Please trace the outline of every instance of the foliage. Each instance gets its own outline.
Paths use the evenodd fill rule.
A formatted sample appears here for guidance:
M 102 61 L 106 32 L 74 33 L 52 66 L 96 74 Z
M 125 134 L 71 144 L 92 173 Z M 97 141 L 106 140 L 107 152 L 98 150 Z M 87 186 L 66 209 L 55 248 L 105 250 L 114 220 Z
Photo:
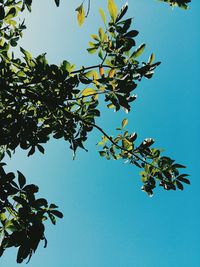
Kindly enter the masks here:
M 77 16 L 77 20 L 79 25 L 82 26 L 82 25 L 87 17 L 89 13 L 90 8 L 90 4 L 91 2 L 92 1 L 88 0 L 87 14 L 85 15 L 84 0 L 82 3 L 76 10 L 78 12 Z M 168 4 L 172 7 L 179 7 L 183 9 L 187 9 L 189 8 L 187 4 L 191 2 L 191 0 L 158 0 L 158 1 L 167 3 Z M 117 16 L 117 6 L 116 6 L 114 1 L 112 0 L 108 0 L 108 9 L 110 13 L 112 20 L 116 14 Z M 100 8 L 100 12 L 102 11 Z
M 37 150 L 44 154 L 43 144 L 49 141 L 50 137 L 57 139 L 62 138 L 69 142 L 74 158 L 78 148 L 86 149 L 84 144 L 92 130 L 97 129 L 103 134 L 102 139 L 97 145 L 101 146 L 100 156 L 116 160 L 121 159 L 141 168 L 142 188 L 148 195 L 152 195 L 157 183 L 165 190 L 183 190 L 183 183 L 190 184 L 186 174 L 180 174 L 179 169 L 184 167 L 168 157 L 162 155 L 162 150 L 153 147 L 154 139 L 148 138 L 137 145 L 137 134 L 125 130 L 128 120 L 124 119 L 116 137 L 109 136 L 101 127 L 96 124 L 96 118 L 101 115 L 100 99 L 104 99 L 108 108 L 116 111 L 123 110 L 127 112 L 131 111 L 131 103 L 136 100 L 136 96 L 133 92 L 141 80 L 145 78 L 150 79 L 160 62 L 154 62 L 154 54 L 151 54 L 147 62 L 140 63 L 139 59 L 145 48 L 145 43 L 136 47 L 135 37 L 139 34 L 137 30 L 131 28 L 132 18 L 124 18 L 128 8 L 127 3 L 119 12 L 113 0 L 108 0 L 109 19 L 101 8 L 100 12 L 105 28 L 99 27 L 97 34 L 92 34 L 87 51 L 91 54 L 98 54 L 99 64 L 75 70 L 75 65 L 65 60 L 59 65 L 49 64 L 44 53 L 34 58 L 26 49 L 20 48 L 21 53 L 23 58 L 16 58 L 11 48 L 17 46 L 25 27 L 24 22 L 20 23 L 17 15 L 26 8 L 31 11 L 32 0 L 24 0 L 19 2 L 15 0 L 0 0 L 0 136 L 0 156 L 1 162 L 6 154 L 11 157 L 18 147 L 27 150 L 27 155 L 31 156 Z M 62 213 L 58 211 L 55 204 L 48 205 L 47 199 L 41 198 L 37 199 L 35 195 L 38 191 L 38 186 L 31 184 L 27 185 L 24 175 L 18 171 L 17 180 L 14 173 L 6 173 L 4 169 L 5 163 L 0 162 L 0 199 L 1 241 L 0 254 L 1 256 L 7 247 L 18 247 L 17 262 L 21 263 L 26 258 L 30 259 L 32 255 L 36 250 L 40 241 L 44 240 L 46 246 L 45 228 L 44 222 L 49 218 L 54 225 L 57 217 L 62 218 Z M 83 23 L 85 14 L 82 3 L 77 9 L 79 25 Z M 60 4 L 60 0 L 55 0 L 56 6 Z
M 158 0 L 160 1 L 168 3 L 169 5 L 173 7 L 177 6 L 184 9 L 188 9 L 188 3 L 192 2 L 190 1 L 192 0 Z

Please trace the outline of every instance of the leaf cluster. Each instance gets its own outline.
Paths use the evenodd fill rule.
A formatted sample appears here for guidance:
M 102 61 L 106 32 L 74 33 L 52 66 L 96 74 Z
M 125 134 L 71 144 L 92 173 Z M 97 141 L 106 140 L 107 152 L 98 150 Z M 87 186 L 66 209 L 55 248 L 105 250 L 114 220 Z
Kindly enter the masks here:
M 45 241 L 45 247 L 47 244 L 47 240 L 45 236 L 45 229 L 44 222 L 49 218 L 54 225 L 56 222 L 56 217 L 62 218 L 63 216 L 61 212 L 57 210 L 58 207 L 54 204 L 48 205 L 47 199 L 41 198 L 37 198 L 36 195 L 39 189 L 35 184 L 26 184 L 26 179 L 22 173 L 18 171 L 17 179 L 15 174 L 11 172 L 6 173 L 4 169 L 5 164 L 1 163 L 0 166 L 0 224 L 1 222 L 0 231 L 0 237 L 1 243 L 0 252 L 0 256 L 2 256 L 5 250 L 10 247 L 18 247 L 17 262 L 20 263 L 28 257 L 28 262 L 32 255 L 36 250 L 41 240 Z
M 191 0 L 159 0 L 159 1 L 168 3 L 170 6 L 175 7 L 177 6 L 184 9 L 188 9 L 188 4 L 189 2 L 190 4 Z
M 120 159 L 141 168 L 142 190 L 152 196 L 154 188 L 158 185 L 167 190 L 183 189 L 183 183 L 190 184 L 186 174 L 181 174 L 179 169 L 184 167 L 168 157 L 161 155 L 162 150 L 152 147 L 155 141 L 151 138 L 147 138 L 138 145 L 136 144 L 137 134 L 125 130 L 128 120 L 124 119 L 119 129 L 120 133 L 115 137 L 109 136 L 97 123 L 97 117 L 101 116 L 101 106 L 104 102 L 108 108 L 116 111 L 123 110 L 127 112 L 131 112 L 131 103 L 136 100 L 135 90 L 142 79 L 150 79 L 161 62 L 156 62 L 153 52 L 144 63 L 141 59 L 144 55 L 146 44 L 136 45 L 136 38 L 139 33 L 136 29 L 131 28 L 133 18 L 124 18 L 129 7 L 126 3 L 119 11 L 113 0 L 108 0 L 108 19 L 102 9 L 99 10 L 104 26 L 99 28 L 96 34 L 91 35 L 92 39 L 87 50 L 89 54 L 97 54 L 99 62 L 93 66 L 84 66 L 80 69 L 76 69 L 75 65 L 65 60 L 59 65 L 50 64 L 44 54 L 33 57 L 29 51 L 20 46 L 21 58 L 16 57 L 11 48 L 17 46 L 25 28 L 25 23 L 19 21 L 18 15 L 26 9 L 31 10 L 32 0 L 17 1 L 13 0 L 0 0 L 0 152 L 0 204 L 1 238 L 0 257 L 9 246 L 18 248 L 17 262 L 21 263 L 25 258 L 29 260 L 38 247 L 39 242 L 43 239 L 46 247 L 45 227 L 44 222 L 49 218 L 54 225 L 57 217 L 62 218 L 62 213 L 58 211 L 55 204 L 49 204 L 45 198 L 36 198 L 38 187 L 32 184 L 27 184 L 24 175 L 18 171 L 17 182 L 14 173 L 5 173 L 3 161 L 6 154 L 11 158 L 17 147 L 26 150 L 29 157 L 37 152 L 45 153 L 44 145 L 52 138 L 58 139 L 62 138 L 67 141 L 74 156 L 79 148 L 86 150 L 85 143 L 91 131 L 96 129 L 104 135 L 98 144 L 102 146 L 100 156 L 116 160 Z M 82 25 L 85 16 L 82 4 L 77 8 L 79 24 Z M 55 0 L 55 4 L 59 7 L 60 1 Z
M 183 190 L 183 183 L 190 184 L 190 181 L 186 177 L 189 175 L 185 174 L 180 174 L 179 168 L 185 168 L 185 166 L 177 163 L 172 159 L 168 157 L 162 155 L 162 149 L 153 148 L 154 140 L 151 138 L 147 138 L 138 145 L 136 143 L 137 137 L 137 133 L 130 133 L 124 129 L 128 122 L 128 120 L 124 119 L 121 124 L 121 128 L 116 129 L 120 132 L 115 138 L 107 135 L 104 135 L 98 145 L 103 147 L 103 150 L 99 151 L 100 156 L 104 157 L 108 160 L 112 159 L 117 160 L 121 159 L 127 163 L 134 165 L 143 170 L 140 172 L 142 184 L 143 182 L 142 190 L 146 192 L 150 196 L 152 196 L 157 183 L 165 190 L 176 190 L 176 188 Z

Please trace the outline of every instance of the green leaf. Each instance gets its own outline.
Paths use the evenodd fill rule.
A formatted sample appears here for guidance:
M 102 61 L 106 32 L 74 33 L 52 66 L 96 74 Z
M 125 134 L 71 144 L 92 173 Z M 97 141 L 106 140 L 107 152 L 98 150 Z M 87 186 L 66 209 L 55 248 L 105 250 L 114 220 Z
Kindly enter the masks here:
M 28 153 L 28 157 L 34 154 L 35 152 L 35 146 L 32 146 L 29 152 Z
M 104 151 L 99 151 L 99 153 L 101 157 L 105 157 L 106 156 L 106 152 Z
M 58 206 L 52 203 L 51 205 L 50 203 L 49 209 L 53 209 L 58 208 Z
M 7 218 L 6 217 L 5 213 L 0 213 L 0 221 L 2 222 L 6 221 Z
M 100 27 L 98 32 L 99 34 L 100 40 L 103 41 L 104 39 L 104 34 L 105 36 L 104 30 Z
M 111 103 L 106 106 L 110 109 L 113 109 L 117 107 L 113 104 Z
M 176 168 L 187 168 L 183 165 L 179 164 L 174 164 L 173 167 Z
M 38 143 L 37 147 L 39 151 L 40 151 L 43 155 L 45 151 L 44 148 L 40 145 Z
M 57 224 L 56 223 L 56 219 L 54 215 L 49 212 L 48 211 L 48 215 L 53 225 Z
M 178 188 L 178 189 L 183 190 L 184 188 L 182 184 L 182 183 L 177 180 L 176 179 L 176 184 Z
M 94 40 L 99 41 L 100 41 L 99 37 L 95 34 L 92 34 L 90 35 Z
M 84 96 L 88 96 L 91 95 L 96 94 L 97 91 L 95 89 L 91 88 L 86 88 L 82 91 L 82 95 Z
M 149 56 L 148 64 L 152 64 L 155 59 L 155 55 L 152 53 L 150 57 Z
M 5 18 L 7 20 L 14 18 L 16 15 L 17 17 L 18 11 L 16 7 L 12 7 L 6 15 Z
M 88 48 L 87 50 L 89 54 L 93 54 L 96 53 L 97 49 L 98 48 Z
M 136 58 L 140 56 L 143 52 L 146 46 L 145 44 L 141 44 L 138 48 L 138 49 L 135 50 L 131 56 L 131 57 Z
M 129 150 L 129 151 L 132 150 L 133 147 L 131 142 L 129 141 L 125 138 L 122 140 L 122 145 L 124 149 Z
M 180 175 L 181 176 L 177 177 L 177 181 L 178 180 L 187 184 L 190 184 L 190 181 L 182 176 Z
M 98 53 L 99 58 L 103 60 L 104 59 L 103 54 L 101 48 Z
M 99 12 L 104 23 L 106 26 L 106 17 L 103 9 L 101 8 L 100 7 Z
M 126 13 L 128 9 L 128 3 L 126 3 L 121 9 L 118 14 L 116 20 L 117 23 L 119 20 L 121 20 L 121 19 Z
M 27 51 L 21 47 L 20 46 L 20 51 L 24 54 L 25 58 L 30 59 L 32 59 L 32 55 Z
M 68 71 L 70 73 L 72 70 L 72 66 L 74 66 L 69 63 L 71 62 L 69 62 L 65 60 L 64 60 L 61 66 L 62 69 Z
M 78 13 L 77 15 L 77 19 L 80 27 L 81 25 L 82 27 L 83 22 L 84 24 L 85 17 L 85 13 L 83 4 L 81 4 L 78 8 L 77 7 L 75 11 L 79 12 Z
M 24 175 L 19 171 L 17 171 L 18 173 L 18 181 L 20 188 L 23 188 L 26 183 L 26 179 Z
M 56 210 L 52 210 L 51 213 L 52 214 L 59 218 L 63 218 L 63 215 L 60 211 Z
M 115 22 L 116 18 L 117 18 L 117 14 L 118 12 L 117 7 L 114 1 L 115 0 L 108 0 L 108 9 L 110 16 L 111 17 L 113 22 Z
M 2 6 L 0 6 L 0 20 L 3 20 L 5 16 L 5 14 L 4 7 Z
M 124 119 L 121 124 L 122 128 L 124 128 L 128 123 L 128 119 Z

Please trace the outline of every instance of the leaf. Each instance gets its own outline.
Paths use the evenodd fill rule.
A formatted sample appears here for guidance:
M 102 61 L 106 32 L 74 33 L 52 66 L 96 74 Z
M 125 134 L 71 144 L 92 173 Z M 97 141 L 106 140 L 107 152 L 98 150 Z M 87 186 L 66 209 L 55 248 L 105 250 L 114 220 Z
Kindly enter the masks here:
M 5 14 L 4 7 L 2 6 L 0 6 L 0 20 L 3 20 L 5 16 Z
M 60 4 L 60 0 L 55 0 L 55 3 L 58 8 Z
M 106 17 L 103 9 L 101 8 L 100 7 L 99 12 L 104 23 L 106 26 Z
M 174 164 L 173 167 L 176 168 L 187 168 L 183 165 L 179 164 Z
M 112 19 L 114 23 L 117 17 L 117 13 L 118 13 L 117 7 L 114 1 L 115 0 L 108 0 L 108 9 L 111 19 L 112 17 Z
M 51 205 L 50 203 L 49 209 L 53 209 L 58 208 L 58 206 L 52 203 Z
M 101 157 L 105 157 L 106 156 L 106 152 L 104 151 L 99 151 L 99 153 Z
M 7 217 L 6 217 L 5 213 L 0 213 L 0 221 L 2 222 L 6 221 Z
M 133 142 L 137 139 L 137 132 L 136 134 L 135 132 L 131 134 L 129 139 L 132 143 Z
M 110 78 L 114 77 L 115 73 L 116 73 L 116 69 L 111 69 L 108 74 L 109 79 Z
M 91 95 L 96 94 L 97 91 L 95 89 L 91 88 L 85 88 L 82 92 L 81 94 L 84 96 L 88 96 Z
M 136 37 L 139 33 L 139 32 L 135 30 L 132 30 L 130 31 L 123 36 L 125 37 L 132 38 Z
M 104 59 L 103 54 L 101 48 L 98 53 L 98 56 L 101 57 L 99 58 L 103 60 Z
M 182 184 L 181 182 L 180 184 L 180 182 L 176 180 L 176 184 L 178 188 L 178 189 L 183 190 L 184 188 Z
M 59 218 L 63 218 L 63 214 L 59 211 L 55 210 L 52 210 L 51 213 Z
M 125 15 L 128 9 L 128 2 L 126 2 L 126 4 L 122 7 L 117 16 L 116 21 L 117 22 Z
M 24 175 L 19 171 L 17 171 L 18 173 L 18 182 L 21 189 L 23 188 L 26 183 L 26 179 Z
M 123 120 L 121 126 L 122 124 L 122 128 L 126 128 L 125 127 L 128 123 L 128 119 L 125 119 Z
M 20 51 L 24 54 L 26 61 L 28 61 L 32 59 L 32 55 L 27 51 L 25 50 L 21 47 L 20 46 Z
M 129 151 L 133 149 L 132 143 L 125 138 L 122 140 L 122 145 L 124 149 L 129 150 Z
M 28 154 L 28 157 L 35 153 L 35 146 L 32 146 Z
M 57 224 L 56 223 L 56 219 L 54 215 L 53 215 L 49 212 L 48 211 L 48 215 L 53 225 Z
M 100 27 L 98 31 L 99 35 L 101 41 L 103 41 L 104 37 L 105 34 L 103 29 Z
M 90 35 L 94 40 L 99 41 L 99 37 L 95 34 L 92 34 Z
M 155 59 L 155 55 L 152 53 L 148 60 L 148 64 L 152 64 Z
M 84 75 L 85 77 L 94 79 L 98 79 L 98 73 L 96 71 L 92 70 L 91 71 L 85 72 Z
M 48 207 L 48 203 L 46 199 L 42 198 L 38 198 L 40 199 L 35 200 L 34 205 L 41 207 L 41 206 Z
M 97 48 L 88 48 L 87 50 L 89 54 L 94 54 L 97 50 Z
M 77 15 L 77 19 L 80 27 L 81 25 L 82 27 L 83 22 L 84 24 L 85 17 L 85 13 L 83 5 L 83 2 L 78 8 L 77 7 L 75 11 L 79 12 L 78 13 Z
M 61 69 L 68 71 L 70 73 L 72 70 L 73 65 L 69 64 L 71 63 L 69 62 L 65 60 L 64 60 L 61 67 L 63 68 Z
M 177 177 L 177 181 L 178 180 L 187 184 L 190 184 L 190 181 L 182 176 L 180 175 L 181 176 Z
M 37 147 L 39 151 L 40 151 L 43 155 L 45 151 L 44 148 L 40 145 L 38 143 Z
M 140 56 L 143 52 L 146 46 L 145 44 L 141 44 L 138 48 L 138 49 L 135 50 L 131 56 L 131 57 L 136 58 Z

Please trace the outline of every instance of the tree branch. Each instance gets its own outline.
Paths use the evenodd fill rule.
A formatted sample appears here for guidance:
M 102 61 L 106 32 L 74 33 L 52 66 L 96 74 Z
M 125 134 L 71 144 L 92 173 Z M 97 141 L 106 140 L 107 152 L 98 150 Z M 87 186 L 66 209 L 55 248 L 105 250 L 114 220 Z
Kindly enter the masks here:
M 88 122 L 78 116 L 77 117 L 78 119 L 84 123 L 93 127 L 99 130 L 104 136 L 108 138 L 108 140 L 118 148 L 121 150 L 122 150 L 129 153 L 130 154 L 132 154 L 136 159 L 141 161 L 142 162 L 159 170 L 160 171 L 162 171 L 159 167 L 155 166 L 152 164 L 143 159 L 132 151 L 130 151 L 117 144 L 117 143 L 113 141 L 112 137 L 111 137 L 99 126 L 93 123 Z
M 110 69 L 114 68 L 108 65 L 105 65 L 99 64 L 97 65 L 96 65 L 84 68 L 84 67 L 78 70 L 74 71 L 73 71 L 69 74 L 74 74 L 82 72 L 88 70 L 96 68 L 104 67 L 105 68 L 112 68 Z

